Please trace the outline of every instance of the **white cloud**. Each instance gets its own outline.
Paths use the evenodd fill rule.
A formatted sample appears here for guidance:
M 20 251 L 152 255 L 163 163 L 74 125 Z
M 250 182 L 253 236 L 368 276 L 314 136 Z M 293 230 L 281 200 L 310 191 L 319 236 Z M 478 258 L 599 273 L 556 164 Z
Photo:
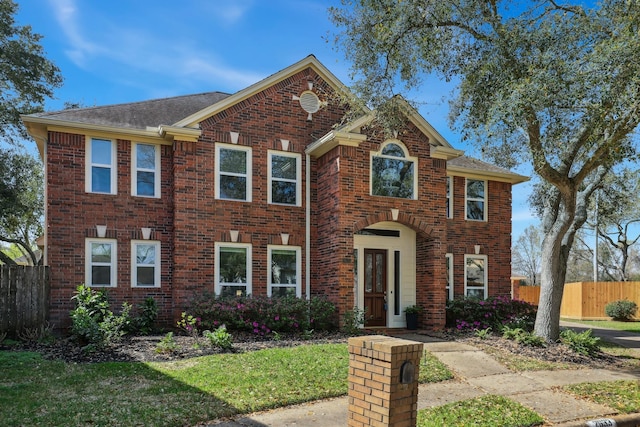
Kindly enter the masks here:
M 103 21 L 99 24 L 85 16 L 93 11 L 79 9 L 83 5 L 75 0 L 49 0 L 56 20 L 69 45 L 65 52 L 69 59 L 78 67 L 87 70 L 109 70 L 116 73 L 118 69 L 125 69 L 133 75 L 145 73 L 160 79 L 164 77 L 172 79 L 172 84 L 179 86 L 181 81 L 185 84 L 201 86 L 203 82 L 210 88 L 231 91 L 237 90 L 254 83 L 264 77 L 254 72 L 235 69 L 227 65 L 211 51 L 212 46 L 203 47 L 196 44 L 205 40 L 178 38 L 175 33 L 166 31 L 161 25 L 133 28 L 124 26 L 121 20 L 109 20 L 109 16 L 103 16 Z M 244 3 L 215 7 L 215 16 L 219 16 L 227 22 L 234 22 L 242 18 L 251 3 Z M 117 74 L 112 78 L 122 81 Z M 134 85 L 145 85 L 142 80 Z

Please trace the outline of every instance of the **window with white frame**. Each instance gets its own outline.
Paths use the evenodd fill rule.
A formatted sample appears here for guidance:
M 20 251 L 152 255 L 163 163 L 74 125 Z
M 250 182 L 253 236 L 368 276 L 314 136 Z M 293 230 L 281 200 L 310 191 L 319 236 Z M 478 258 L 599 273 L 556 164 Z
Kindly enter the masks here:
M 384 144 L 379 152 L 371 153 L 371 195 L 413 199 L 417 199 L 417 176 L 416 172 L 417 168 L 417 159 L 409 156 L 407 150 L 400 141 L 392 140 Z
M 301 154 L 280 152 L 269 151 L 268 174 L 268 203 L 301 206 Z
M 482 299 L 486 299 L 488 295 L 487 282 L 487 259 L 486 255 L 465 255 L 465 269 L 464 273 L 465 283 L 465 296 Z
M 224 296 L 246 296 L 251 294 L 251 244 L 229 243 L 215 243 L 215 264 L 216 276 L 215 291 L 217 295 Z
M 132 265 L 131 277 L 132 287 L 160 287 L 160 264 L 161 260 L 160 245 L 160 241 L 138 240 L 131 241 L 131 267 Z
M 86 145 L 86 163 L 85 186 L 86 192 L 110 194 L 116 194 L 117 190 L 116 143 L 112 140 L 96 138 L 88 138 Z
M 85 284 L 92 287 L 116 287 L 117 283 L 117 244 L 116 240 L 110 239 L 86 239 L 85 244 Z
M 217 199 L 222 199 L 244 201 L 251 202 L 252 164 L 251 148 L 247 147 L 218 143 L 216 146 L 216 181 L 215 194 Z
M 150 144 L 134 143 L 132 149 L 132 194 L 135 196 L 160 198 L 160 146 Z
M 466 179 L 466 219 L 471 220 L 486 221 L 486 180 Z
M 453 179 L 451 176 L 447 176 L 446 179 L 446 214 L 448 219 L 454 218 L 453 217 L 453 205 L 452 200 L 453 200 L 452 196 L 453 192 Z
M 448 300 L 454 300 L 454 293 L 453 270 L 453 254 L 448 252 L 445 256 L 446 264 L 446 284 L 447 296 Z
M 301 247 L 281 246 L 268 246 L 268 263 L 271 267 L 268 276 L 268 296 L 275 297 L 291 296 L 296 297 L 301 297 L 301 256 Z

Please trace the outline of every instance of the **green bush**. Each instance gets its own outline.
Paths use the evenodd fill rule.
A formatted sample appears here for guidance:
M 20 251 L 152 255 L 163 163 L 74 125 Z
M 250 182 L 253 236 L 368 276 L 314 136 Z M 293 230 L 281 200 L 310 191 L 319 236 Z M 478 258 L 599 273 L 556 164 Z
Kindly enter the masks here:
M 224 325 L 216 329 L 214 332 L 207 330 L 203 331 L 203 336 L 208 339 L 210 343 L 213 347 L 217 347 L 223 349 L 228 349 L 232 348 L 232 334 L 228 333 Z
M 157 345 L 155 351 L 157 353 L 166 354 L 175 353 L 178 349 L 178 345 L 175 340 L 173 336 L 173 332 L 168 332 Z
M 106 292 L 92 289 L 84 285 L 79 285 L 72 299 L 75 303 L 76 307 L 69 313 L 72 321 L 71 334 L 78 342 L 84 345 L 99 346 L 107 345 L 120 339 L 131 327 L 132 322 L 130 314 L 131 304 L 123 303 L 121 314 L 117 316 L 110 310 Z
M 521 328 L 528 331 L 533 330 L 537 308 L 526 302 L 503 296 L 489 298 L 485 300 L 474 298 L 460 298 L 447 302 L 446 311 L 447 326 L 462 331 L 491 329 L 499 332 L 505 326 Z
M 520 344 L 533 347 L 542 347 L 546 344 L 543 338 L 534 334 L 533 332 L 527 331 L 521 328 L 517 327 L 513 328 L 508 326 L 503 326 L 502 330 L 503 338 L 515 341 Z
M 224 324 L 229 331 L 246 331 L 262 336 L 272 335 L 273 331 L 280 333 L 302 333 L 309 330 L 320 331 L 326 331 L 335 329 L 335 315 L 336 309 L 334 304 L 322 297 L 314 297 L 309 300 L 292 297 L 217 297 L 210 294 L 200 296 L 192 302 L 191 307 L 188 311 L 190 315 L 201 319 L 202 328 L 213 330 Z
M 570 329 L 563 329 L 560 334 L 560 340 L 574 351 L 580 354 L 591 356 L 597 355 L 600 351 L 599 345 L 600 341 L 600 338 L 592 336 L 592 330 L 590 329 L 580 333 L 578 333 Z
M 149 335 L 154 331 L 158 313 L 158 307 L 154 297 L 147 297 L 143 302 L 137 306 L 138 314 L 134 319 L 134 327 L 132 332 L 138 333 L 142 335 Z
M 626 299 L 615 301 L 610 303 L 605 306 L 605 314 L 610 317 L 614 320 L 619 321 L 628 321 L 632 319 L 635 315 L 637 311 L 638 307 L 636 303 L 632 301 Z
M 366 319 L 366 311 L 355 307 L 353 309 L 345 312 L 343 318 L 342 331 L 349 335 L 359 335 L 362 331 L 361 327 L 364 326 Z

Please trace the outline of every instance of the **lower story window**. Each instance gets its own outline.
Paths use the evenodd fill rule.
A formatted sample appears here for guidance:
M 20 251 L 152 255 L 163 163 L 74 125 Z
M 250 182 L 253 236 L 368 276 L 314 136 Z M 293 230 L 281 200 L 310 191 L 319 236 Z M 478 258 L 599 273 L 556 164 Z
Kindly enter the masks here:
M 482 299 L 486 299 L 488 295 L 487 284 L 487 268 L 486 270 L 487 259 L 486 255 L 465 255 L 465 296 Z
M 445 256 L 446 262 L 446 286 L 447 296 L 448 300 L 454 300 L 453 272 L 453 254 L 448 252 Z
M 110 239 L 87 239 L 85 242 L 85 282 L 88 286 L 95 287 L 115 287 L 117 283 L 117 245 L 116 240 Z
M 268 295 L 274 297 L 290 296 L 297 297 L 301 297 L 300 255 L 301 251 L 300 247 L 280 246 L 268 246 L 268 260 L 270 267 L 270 272 L 268 275 Z
M 251 294 L 251 244 L 215 243 L 215 260 L 216 278 L 215 291 L 217 295 L 226 296 L 246 296 Z
M 160 287 L 160 242 L 143 240 L 145 241 L 131 241 L 132 269 L 131 278 L 133 287 Z

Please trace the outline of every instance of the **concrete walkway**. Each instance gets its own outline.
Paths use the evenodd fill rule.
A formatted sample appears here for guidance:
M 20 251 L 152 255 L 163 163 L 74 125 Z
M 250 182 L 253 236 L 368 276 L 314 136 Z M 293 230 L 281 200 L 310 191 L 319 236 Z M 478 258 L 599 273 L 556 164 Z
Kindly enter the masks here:
M 444 341 L 420 334 L 402 334 L 403 339 L 424 342 L 425 348 L 450 368 L 455 373 L 455 379 L 438 383 L 420 385 L 417 408 L 422 409 L 490 394 L 505 396 L 535 411 L 547 421 L 547 425 L 556 425 L 577 420 L 586 420 L 613 416 L 617 413 L 614 409 L 575 398 L 558 390 L 556 386 L 588 382 L 640 379 L 639 373 L 600 369 L 588 369 L 526 372 L 516 373 L 510 371 L 478 348 L 462 343 Z M 233 420 L 220 420 L 208 426 L 227 427 L 250 426 L 254 427 L 277 426 L 333 427 L 346 425 L 347 417 L 347 396 L 298 405 L 239 417 Z M 640 352 L 640 340 L 633 339 L 634 334 L 594 330 L 594 335 L 618 339 Z M 566 327 L 574 327 L 566 323 Z

